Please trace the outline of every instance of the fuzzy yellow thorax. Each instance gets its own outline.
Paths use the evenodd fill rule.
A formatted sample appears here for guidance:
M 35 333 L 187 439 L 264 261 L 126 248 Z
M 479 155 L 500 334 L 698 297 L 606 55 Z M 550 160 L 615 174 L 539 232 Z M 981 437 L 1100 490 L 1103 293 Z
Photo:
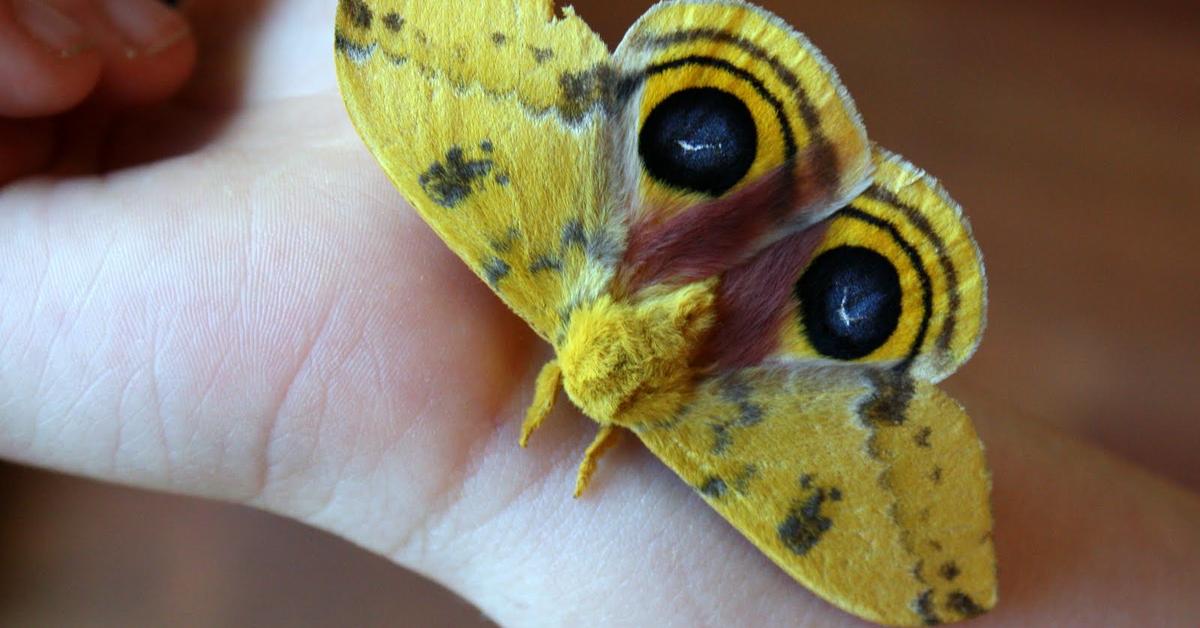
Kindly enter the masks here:
M 692 386 L 692 360 L 713 321 L 713 295 L 711 281 L 690 285 L 632 303 L 615 300 L 606 295 L 574 311 L 566 337 L 558 352 L 565 391 L 578 407 L 599 423 L 629 426 L 640 421 L 674 412 Z

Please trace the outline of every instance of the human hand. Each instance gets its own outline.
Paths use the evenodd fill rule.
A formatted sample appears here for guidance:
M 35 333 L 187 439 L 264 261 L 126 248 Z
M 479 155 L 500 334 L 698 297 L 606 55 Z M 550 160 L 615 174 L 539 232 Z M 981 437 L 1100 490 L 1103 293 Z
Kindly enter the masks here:
M 595 427 L 564 403 L 523 452 L 514 445 L 534 375 L 549 351 L 467 270 L 402 202 L 351 129 L 333 83 L 330 0 L 213 1 L 189 7 L 190 29 L 177 37 L 178 15 L 159 12 L 163 49 L 124 58 L 124 37 L 102 27 L 99 2 L 55 2 L 84 25 L 95 46 L 67 58 L 0 55 L 0 73 L 11 86 L 45 82 L 41 97 L 4 92 L 0 136 L 0 288 L 0 457 L 139 486 L 252 504 L 326 529 L 450 585 L 503 624 L 851 624 L 854 620 L 814 598 L 772 565 L 633 441 L 606 457 L 587 495 L 570 500 L 576 464 Z M 968 399 L 994 468 L 1001 602 L 982 624 L 1182 624 L 1200 612 L 1192 591 L 1200 561 L 1200 507 L 1193 496 L 980 399 Z M 11 4 L 0 0 L 5 47 L 14 42 Z M 151 10 L 151 1 L 111 0 Z M 202 52 L 191 75 L 196 39 Z M 190 76 L 184 92 L 166 100 Z

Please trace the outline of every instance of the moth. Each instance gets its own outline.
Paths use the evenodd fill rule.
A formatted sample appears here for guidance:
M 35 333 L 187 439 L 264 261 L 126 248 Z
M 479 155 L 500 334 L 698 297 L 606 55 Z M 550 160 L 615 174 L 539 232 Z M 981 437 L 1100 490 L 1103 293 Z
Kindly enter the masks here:
M 649 8 L 613 53 L 569 7 L 557 14 L 552 0 L 425 1 L 421 0 L 341 0 L 336 18 L 335 55 L 341 92 L 357 131 L 402 194 L 455 253 L 549 344 L 557 357 L 541 370 L 520 438 L 523 445 L 550 411 L 559 389 L 600 427 L 579 468 L 576 495 L 586 488 L 598 458 L 620 433 L 631 432 L 730 523 L 795 579 L 835 605 L 865 619 L 899 626 L 950 622 L 978 615 L 994 605 L 997 597 L 988 472 L 981 444 L 961 406 L 934 387 L 973 354 L 984 326 L 985 282 L 981 258 L 961 209 L 931 176 L 868 139 L 854 102 L 823 55 L 779 17 L 739 0 L 670 0 Z

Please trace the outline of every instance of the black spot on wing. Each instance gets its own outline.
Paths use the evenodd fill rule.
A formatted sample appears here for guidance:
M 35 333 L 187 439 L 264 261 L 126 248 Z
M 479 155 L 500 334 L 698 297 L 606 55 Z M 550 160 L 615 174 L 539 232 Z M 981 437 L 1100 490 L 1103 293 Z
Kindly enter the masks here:
M 749 483 L 758 475 L 758 468 L 756 465 L 747 463 L 734 479 L 734 489 L 740 493 L 745 493 L 749 488 Z
M 566 72 L 560 75 L 559 80 L 560 95 L 556 107 L 561 117 L 568 123 L 578 123 L 590 112 L 597 109 L 613 110 L 615 104 L 628 97 L 638 82 L 621 78 L 611 66 L 599 65 L 591 69 L 580 72 Z
M 723 454 L 732 443 L 735 430 L 752 427 L 762 422 L 764 418 L 764 411 L 761 405 L 751 402 L 750 398 L 751 388 L 746 382 L 732 378 L 724 383 L 721 395 L 737 405 L 737 415 L 730 419 L 712 424 L 711 428 L 714 435 L 714 442 L 711 450 L 713 454 Z
M 394 33 L 401 31 L 406 23 L 406 20 L 398 14 L 394 12 L 388 12 L 382 20 L 385 27 L 390 31 Z
M 805 474 L 799 478 L 799 485 L 805 495 L 794 501 L 784 521 L 780 523 L 777 529 L 780 538 L 789 549 L 798 555 L 804 555 L 816 545 L 824 534 L 833 526 L 833 520 L 824 510 L 828 502 L 840 501 L 843 497 L 840 488 L 828 486 L 822 487 L 815 486 L 815 475 Z
M 833 525 L 833 521 L 822 513 L 822 507 L 828 498 L 824 489 L 817 489 L 806 499 L 792 506 L 783 522 L 780 523 L 777 529 L 780 538 L 788 549 L 800 556 L 807 554 Z
M 578 245 L 585 248 L 587 244 L 587 236 L 585 228 L 581 221 L 577 220 L 570 220 L 564 225 L 561 235 L 561 244 L 564 249 L 574 245 Z
M 875 391 L 859 406 L 859 414 L 867 425 L 871 427 L 902 425 L 907 417 L 907 409 L 915 393 L 915 387 L 912 379 L 906 372 L 890 370 L 872 370 L 868 372 L 868 378 Z
M 722 497 L 726 492 L 728 488 L 726 482 L 720 478 L 715 476 L 711 476 L 702 483 L 698 490 L 705 496 L 716 499 Z
M 940 484 L 942 480 L 943 474 L 942 467 L 936 465 L 930 474 L 930 478 L 934 484 Z
M 540 255 L 535 257 L 530 264 L 528 269 L 531 274 L 534 274 L 545 271 L 552 271 L 561 272 L 562 268 L 562 260 L 545 255 Z
M 922 618 L 924 625 L 938 625 L 942 623 L 935 611 L 933 601 L 933 590 L 926 590 L 914 601 L 913 605 L 915 612 Z
M 443 161 L 432 164 L 419 178 L 420 186 L 434 202 L 443 207 L 454 208 L 476 191 L 480 186 L 481 180 L 491 173 L 494 163 L 490 158 L 480 159 L 467 159 L 462 148 L 456 146 L 448 150 Z
M 485 262 L 483 267 L 485 278 L 494 289 L 502 279 L 508 275 L 511 269 L 508 263 L 498 258 L 490 258 Z
M 530 49 L 536 64 L 541 65 L 554 58 L 554 51 L 548 48 L 532 47 Z
M 376 49 L 377 44 L 373 42 L 369 44 L 362 44 L 354 41 L 347 37 L 341 31 L 335 31 L 335 39 L 334 46 L 336 51 L 344 55 L 352 61 L 356 63 L 362 63 L 369 59 Z
M 964 618 L 972 618 L 985 613 L 987 609 L 983 608 L 968 595 L 961 591 L 953 591 L 947 597 L 947 607 Z
M 505 45 L 508 40 L 508 36 L 501 32 L 493 32 L 491 35 L 491 40 L 497 47 Z
M 489 244 L 493 251 L 499 254 L 508 253 L 512 248 L 520 239 L 520 231 L 516 226 L 508 228 L 502 237 L 492 239 Z
M 961 571 L 954 561 L 950 561 L 943 564 L 939 569 L 939 575 L 947 581 L 953 581 L 961 572 Z
M 340 0 L 339 5 L 339 9 L 348 17 L 350 23 L 359 28 L 366 29 L 371 27 L 373 19 L 373 13 L 367 4 L 362 0 Z
M 916 445 L 923 448 L 928 448 L 932 446 L 929 440 L 932 433 L 932 428 L 928 426 L 922 426 L 914 437 L 914 441 Z

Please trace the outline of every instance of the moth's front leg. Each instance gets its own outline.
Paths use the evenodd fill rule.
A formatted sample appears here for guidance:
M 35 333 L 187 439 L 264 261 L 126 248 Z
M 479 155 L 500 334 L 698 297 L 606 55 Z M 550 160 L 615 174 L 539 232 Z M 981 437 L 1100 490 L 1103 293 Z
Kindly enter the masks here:
M 534 398 L 529 408 L 522 424 L 519 445 L 523 448 L 527 446 L 530 436 L 542 423 L 551 412 L 561 383 L 562 372 L 557 359 L 549 362 L 543 366 L 536 381 Z

